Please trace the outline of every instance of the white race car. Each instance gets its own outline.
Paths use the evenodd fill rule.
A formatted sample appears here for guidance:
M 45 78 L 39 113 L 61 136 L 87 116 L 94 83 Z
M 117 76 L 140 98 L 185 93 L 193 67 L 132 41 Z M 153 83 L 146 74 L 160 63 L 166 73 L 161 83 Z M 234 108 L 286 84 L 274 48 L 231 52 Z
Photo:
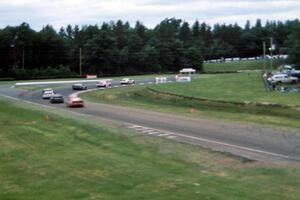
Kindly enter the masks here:
M 125 84 L 130 85 L 128 84 L 133 84 L 136 82 L 132 79 L 128 78 L 124 78 L 120 80 L 120 84 Z
M 49 99 L 55 95 L 55 93 L 52 89 L 52 91 L 50 90 L 48 91 L 44 91 L 42 95 L 42 98 L 45 99 Z
M 42 90 L 42 94 L 43 94 L 47 91 L 52 91 L 53 92 L 55 91 L 51 88 L 46 88 Z
M 95 85 L 98 87 L 111 87 L 112 83 L 111 85 L 111 82 L 107 81 L 102 80 L 104 81 L 100 81 Z

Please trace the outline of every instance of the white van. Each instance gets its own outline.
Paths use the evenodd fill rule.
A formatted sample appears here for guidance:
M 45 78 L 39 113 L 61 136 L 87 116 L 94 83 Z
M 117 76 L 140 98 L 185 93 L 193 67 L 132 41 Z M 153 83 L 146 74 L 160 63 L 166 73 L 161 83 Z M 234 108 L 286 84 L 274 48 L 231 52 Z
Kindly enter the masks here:
M 273 75 L 271 78 L 272 82 L 276 84 L 285 83 L 295 83 L 299 80 L 298 79 L 297 77 L 293 77 L 286 74 L 275 74 L 277 75 Z

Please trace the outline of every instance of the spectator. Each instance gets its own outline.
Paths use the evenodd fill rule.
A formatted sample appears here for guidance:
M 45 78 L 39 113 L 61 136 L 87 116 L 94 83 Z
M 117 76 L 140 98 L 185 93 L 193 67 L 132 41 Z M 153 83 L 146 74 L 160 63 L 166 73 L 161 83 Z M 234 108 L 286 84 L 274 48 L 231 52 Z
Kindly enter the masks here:
M 267 75 L 265 72 L 263 75 L 263 79 L 265 79 L 266 80 L 268 76 Z

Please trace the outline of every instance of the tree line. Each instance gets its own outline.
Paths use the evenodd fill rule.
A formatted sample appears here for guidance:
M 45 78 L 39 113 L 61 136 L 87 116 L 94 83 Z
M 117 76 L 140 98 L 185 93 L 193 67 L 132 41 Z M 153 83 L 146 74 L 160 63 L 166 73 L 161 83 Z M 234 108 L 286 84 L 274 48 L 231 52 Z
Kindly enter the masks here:
M 138 21 L 134 26 L 120 20 L 100 25 L 68 26 L 62 27 L 57 31 L 50 25 L 46 25 L 39 31 L 34 31 L 27 22 L 15 27 L 8 26 L 0 30 L 0 77 L 38 77 L 50 75 L 58 75 L 65 76 L 79 74 L 79 64 L 81 56 L 83 74 L 95 74 L 107 76 L 112 75 L 137 74 L 168 72 L 176 72 L 183 67 L 191 67 L 201 71 L 203 60 L 239 57 L 255 57 L 263 55 L 263 41 L 269 49 L 269 40 L 272 36 L 276 48 L 273 53 L 277 54 L 282 53 L 290 55 L 291 61 L 300 66 L 299 60 L 300 46 L 300 23 L 298 19 L 284 22 L 278 21 L 269 21 L 263 25 L 259 19 L 252 26 L 248 20 L 244 27 L 234 24 L 216 24 L 212 26 L 196 21 L 192 24 L 175 18 L 169 18 L 162 21 L 151 30 Z

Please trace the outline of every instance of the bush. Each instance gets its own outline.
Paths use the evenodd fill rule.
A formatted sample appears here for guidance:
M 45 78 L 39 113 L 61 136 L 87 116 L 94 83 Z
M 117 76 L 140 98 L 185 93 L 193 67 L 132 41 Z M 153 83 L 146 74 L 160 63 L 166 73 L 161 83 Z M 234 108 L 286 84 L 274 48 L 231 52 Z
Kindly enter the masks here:
M 13 81 L 15 79 L 13 78 L 0 78 L 0 81 Z

